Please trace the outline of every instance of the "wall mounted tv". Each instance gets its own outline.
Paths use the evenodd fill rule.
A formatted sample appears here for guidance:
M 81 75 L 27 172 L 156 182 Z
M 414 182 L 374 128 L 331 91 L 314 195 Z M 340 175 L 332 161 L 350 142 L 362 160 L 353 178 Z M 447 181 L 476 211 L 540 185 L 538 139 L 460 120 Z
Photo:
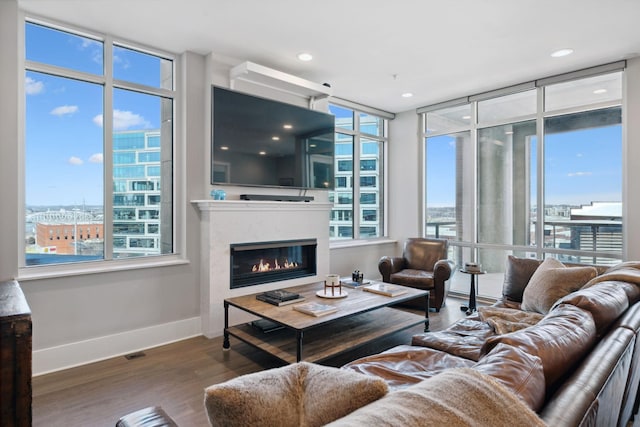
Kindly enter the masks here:
M 213 86 L 212 91 L 212 184 L 281 187 L 290 187 L 302 189 L 334 189 L 334 154 L 335 120 L 333 115 Z

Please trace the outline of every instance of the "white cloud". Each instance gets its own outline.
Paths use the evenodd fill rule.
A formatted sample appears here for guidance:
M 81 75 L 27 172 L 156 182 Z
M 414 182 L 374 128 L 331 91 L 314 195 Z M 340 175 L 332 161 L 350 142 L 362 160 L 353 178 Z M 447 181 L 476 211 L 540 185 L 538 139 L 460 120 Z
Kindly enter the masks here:
M 588 176 L 591 176 L 592 174 L 592 172 L 575 172 L 571 173 L 566 174 L 570 177 Z
M 44 89 L 44 85 L 42 81 L 37 81 L 29 77 L 28 76 L 25 80 L 25 91 L 27 95 L 36 95 L 42 93 Z
M 53 115 L 60 116 L 71 115 L 77 112 L 80 109 L 76 106 L 72 105 L 63 105 L 65 106 L 60 106 L 53 109 L 53 110 L 49 113 Z
M 77 157 L 73 156 L 68 159 L 68 163 L 72 165 L 82 165 L 83 163 L 82 159 L 81 159 Z
M 118 66 L 123 69 L 128 69 L 130 66 L 130 62 L 125 59 L 124 59 L 120 56 L 117 55 L 117 53 L 114 53 L 113 60 L 114 64 Z
M 103 163 L 103 154 L 101 153 L 95 153 L 89 158 L 89 162 L 92 163 Z
M 114 130 L 126 130 L 132 128 L 141 129 L 148 129 L 152 127 L 150 123 L 142 116 L 129 111 L 113 110 L 113 126 Z M 101 114 L 93 117 L 93 122 L 97 125 L 101 127 L 103 126 L 103 115 Z

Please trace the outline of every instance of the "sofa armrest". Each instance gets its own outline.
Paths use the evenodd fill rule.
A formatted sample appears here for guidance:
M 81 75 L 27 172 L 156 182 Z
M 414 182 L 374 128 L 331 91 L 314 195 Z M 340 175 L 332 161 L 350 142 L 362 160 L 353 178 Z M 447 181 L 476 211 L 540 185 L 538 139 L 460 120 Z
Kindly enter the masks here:
M 382 281 L 389 283 L 390 281 L 390 275 L 399 271 L 405 268 L 405 259 L 402 257 L 394 257 L 384 256 L 379 260 L 378 267 L 379 271 L 382 276 Z

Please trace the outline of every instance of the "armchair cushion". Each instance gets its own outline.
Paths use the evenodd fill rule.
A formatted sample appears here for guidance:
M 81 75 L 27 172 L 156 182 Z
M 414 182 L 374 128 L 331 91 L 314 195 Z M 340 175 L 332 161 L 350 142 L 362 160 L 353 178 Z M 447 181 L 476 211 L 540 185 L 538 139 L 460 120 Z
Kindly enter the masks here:
M 409 269 L 404 269 L 396 273 L 392 273 L 390 276 L 391 282 L 421 289 L 432 289 L 434 285 L 433 280 L 433 272 L 421 270 Z
M 276 427 L 319 426 L 324 425 L 384 396 L 388 390 L 388 386 L 383 379 L 345 370 L 308 363 L 302 362 L 238 377 L 224 383 L 211 386 L 205 390 L 205 405 L 211 426 L 272 426 Z

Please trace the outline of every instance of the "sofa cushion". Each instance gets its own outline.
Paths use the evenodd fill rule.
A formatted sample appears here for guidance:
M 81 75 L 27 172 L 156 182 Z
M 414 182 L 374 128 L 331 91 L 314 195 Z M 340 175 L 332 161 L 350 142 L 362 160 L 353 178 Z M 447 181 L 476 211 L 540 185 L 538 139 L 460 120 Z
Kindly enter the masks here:
M 411 344 L 415 346 L 427 347 L 438 350 L 474 361 L 478 361 L 480 356 L 480 351 L 484 343 L 489 336 L 494 335 L 493 329 L 488 323 L 470 318 L 466 318 L 456 322 L 444 330 L 413 335 Z
M 548 312 L 555 302 L 562 297 L 581 288 L 590 280 L 596 276 L 597 272 L 595 268 L 587 266 L 583 267 L 567 267 L 559 261 L 553 258 L 546 258 L 533 274 L 523 293 L 522 309 L 526 311 L 532 311 L 544 314 Z
M 527 353 L 517 347 L 505 344 L 499 343 L 473 367 L 473 369 L 491 376 L 503 385 L 509 389 L 532 409 L 537 412 L 542 406 L 545 398 L 545 379 L 541 360 L 538 356 Z
M 491 426 L 512 425 L 537 427 L 545 425 L 535 413 L 509 390 L 490 376 L 469 368 L 449 369 L 436 376 L 401 390 L 392 392 L 381 399 L 329 424 L 328 427 L 397 426 Z
M 214 385 L 205 389 L 205 405 L 211 426 L 227 426 L 254 425 L 279 427 L 284 426 L 321 426 L 345 415 L 385 395 L 388 389 L 384 380 L 336 368 L 302 362 L 282 367 L 241 376 L 223 383 Z
M 591 313 L 595 323 L 598 336 L 603 335 L 608 329 L 612 323 L 626 311 L 629 305 L 624 283 L 608 281 L 609 282 L 600 282 L 589 287 L 585 287 L 577 291 L 571 293 L 563 297 L 556 302 L 554 306 L 561 304 L 570 304 L 583 309 Z
M 471 367 L 474 363 L 473 361 L 444 352 L 429 348 L 404 345 L 400 345 L 381 353 L 361 358 L 344 365 L 342 369 L 379 377 L 384 379 L 391 390 L 404 388 L 436 375 L 447 369 L 465 367 Z
M 509 301 L 521 303 L 522 301 L 524 290 L 533 274 L 540 264 L 540 261 L 536 259 L 520 258 L 510 255 L 507 258 L 503 286 L 503 298 Z
M 486 355 L 495 347 L 501 343 L 516 347 L 525 352 L 539 357 L 542 363 L 547 389 L 551 387 L 587 353 L 592 348 L 596 341 L 596 329 L 594 321 L 590 313 L 580 308 L 567 304 L 562 304 L 557 306 L 540 321 L 536 325 L 507 334 L 495 336 L 487 339 L 481 351 L 482 356 Z

